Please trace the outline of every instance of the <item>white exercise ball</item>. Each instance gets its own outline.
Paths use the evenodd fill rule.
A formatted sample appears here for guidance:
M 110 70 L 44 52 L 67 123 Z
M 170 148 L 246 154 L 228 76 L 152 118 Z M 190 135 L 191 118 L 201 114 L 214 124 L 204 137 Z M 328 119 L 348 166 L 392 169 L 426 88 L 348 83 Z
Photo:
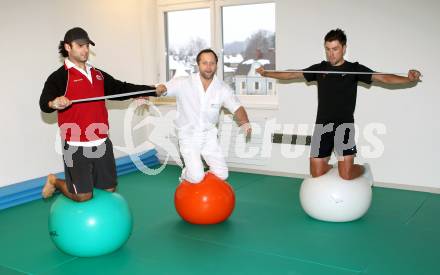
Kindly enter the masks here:
M 338 167 L 330 169 L 326 174 L 319 177 L 312 178 L 306 178 L 303 182 L 300 189 L 300 202 L 302 207 L 307 214 L 312 217 L 319 220 L 334 222 L 346 222 L 355 220 L 361 217 L 366 213 L 370 206 L 372 198 L 372 187 L 373 181 L 371 175 L 367 176 L 363 175 L 352 180 L 345 180 L 339 176 Z

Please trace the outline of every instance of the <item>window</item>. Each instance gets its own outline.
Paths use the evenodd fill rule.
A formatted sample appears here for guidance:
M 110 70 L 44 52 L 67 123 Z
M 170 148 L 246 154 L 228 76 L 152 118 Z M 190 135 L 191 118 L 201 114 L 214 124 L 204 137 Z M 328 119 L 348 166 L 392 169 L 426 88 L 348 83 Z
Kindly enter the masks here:
M 164 49 L 165 58 L 161 57 L 160 70 L 160 81 L 167 81 L 176 76 L 182 76 L 197 72 L 196 55 L 203 48 L 212 48 L 218 55 L 219 59 L 217 71 L 217 76 L 228 84 L 244 105 L 259 108 L 278 108 L 278 99 L 276 95 L 276 80 L 262 77 L 255 73 L 255 69 L 262 65 L 268 70 L 275 69 L 275 3 L 258 0 L 212 0 L 198 1 L 168 0 L 159 5 L 159 16 L 161 24 L 159 33 L 164 33 L 163 38 L 159 41 L 160 49 Z
M 191 73 L 197 72 L 196 55 L 202 49 L 210 47 L 211 43 L 210 24 L 210 8 L 200 8 L 202 9 L 197 9 L 177 11 L 169 11 L 165 13 L 166 39 L 166 79 L 169 80 L 176 76 L 185 76 Z
M 254 4 L 222 7 L 223 58 L 223 78 L 238 95 L 274 95 L 273 84 L 274 80 L 262 77 L 255 73 L 255 69 L 262 65 L 267 69 L 275 69 L 275 3 L 265 3 L 263 4 Z

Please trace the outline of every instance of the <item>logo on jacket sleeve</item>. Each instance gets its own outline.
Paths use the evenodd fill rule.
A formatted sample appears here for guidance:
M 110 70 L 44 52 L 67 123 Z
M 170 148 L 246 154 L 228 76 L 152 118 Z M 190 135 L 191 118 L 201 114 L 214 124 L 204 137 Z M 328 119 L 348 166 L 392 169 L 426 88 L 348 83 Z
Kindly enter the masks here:
M 98 80 L 103 80 L 102 76 L 98 74 L 96 76 L 97 81 Z

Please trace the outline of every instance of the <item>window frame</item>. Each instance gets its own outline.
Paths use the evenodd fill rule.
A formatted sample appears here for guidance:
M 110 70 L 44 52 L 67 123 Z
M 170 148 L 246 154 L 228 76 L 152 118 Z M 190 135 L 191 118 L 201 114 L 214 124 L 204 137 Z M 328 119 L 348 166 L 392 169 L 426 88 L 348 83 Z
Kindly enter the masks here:
M 211 42 L 212 48 L 217 52 L 218 56 L 217 76 L 223 80 L 224 67 L 223 60 L 223 39 L 222 8 L 232 6 L 271 3 L 275 3 L 275 14 L 276 12 L 276 0 L 207 0 L 198 2 L 182 0 L 163 0 L 158 2 L 158 33 L 157 48 L 159 63 L 158 79 L 162 83 L 166 81 L 167 71 L 167 33 L 166 12 L 206 8 L 210 9 Z M 244 106 L 248 108 L 265 109 L 278 109 L 279 104 L 275 86 L 275 95 L 237 95 Z M 175 104 L 175 100 L 163 98 L 155 101 L 160 104 Z M 275 44 L 275 53 L 277 46 L 277 41 Z M 277 25 L 275 22 L 275 30 Z

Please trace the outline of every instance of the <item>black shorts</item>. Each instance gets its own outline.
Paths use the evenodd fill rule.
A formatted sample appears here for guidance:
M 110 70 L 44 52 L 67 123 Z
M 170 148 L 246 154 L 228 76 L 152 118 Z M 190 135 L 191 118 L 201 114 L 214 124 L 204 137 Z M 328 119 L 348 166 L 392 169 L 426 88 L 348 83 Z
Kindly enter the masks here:
M 69 192 L 77 194 L 82 193 L 88 193 L 93 192 L 93 188 L 104 189 L 109 189 L 114 187 L 117 185 L 116 176 L 116 169 L 115 160 L 113 152 L 113 145 L 108 137 L 105 142 L 98 146 L 90 147 L 84 147 L 70 146 L 66 142 L 63 148 L 63 153 L 65 176 L 66 181 Z
M 311 157 L 317 158 L 321 158 L 330 157 L 334 149 L 337 156 L 343 156 L 356 155 L 357 151 L 355 141 L 355 132 L 354 123 L 325 123 L 323 124 L 316 124 L 313 135 L 311 145 Z

